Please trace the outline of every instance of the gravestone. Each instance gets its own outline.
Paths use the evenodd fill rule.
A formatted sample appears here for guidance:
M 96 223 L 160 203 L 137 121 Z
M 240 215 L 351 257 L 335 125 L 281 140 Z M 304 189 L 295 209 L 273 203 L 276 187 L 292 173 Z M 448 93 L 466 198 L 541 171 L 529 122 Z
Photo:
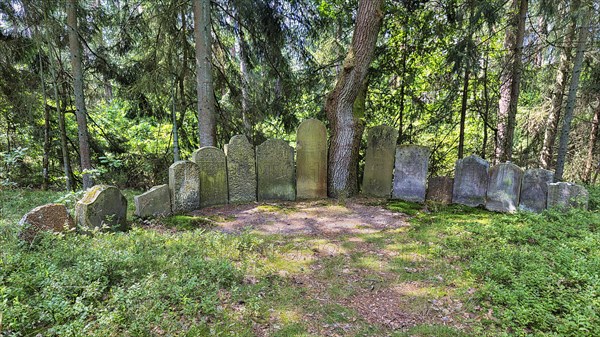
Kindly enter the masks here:
M 223 151 L 215 147 L 207 146 L 195 151 L 192 156 L 192 160 L 198 165 L 200 186 L 200 207 L 205 207 L 215 205 L 227 204 L 228 200 L 226 157 Z
M 65 205 L 61 204 L 47 204 L 33 209 L 23 216 L 19 222 L 20 229 L 19 232 L 19 238 L 28 242 L 32 242 L 40 232 L 63 232 L 75 228 L 75 224 Z
M 398 136 L 398 131 L 394 128 L 384 125 L 380 125 L 369 130 L 365 160 L 364 172 L 362 184 L 362 193 L 369 196 L 390 198 L 391 193 L 396 143 Z
M 258 201 L 269 200 L 295 200 L 294 161 L 294 150 L 288 143 L 283 140 L 277 139 L 270 139 L 257 146 L 256 150 L 258 194 Z
M 168 216 L 171 212 L 171 199 L 169 187 L 166 183 L 163 185 L 155 186 L 146 192 L 140 195 L 134 197 L 135 211 L 135 215 L 142 218 L 161 216 Z
M 89 189 L 85 194 L 83 198 L 76 203 L 75 212 L 75 217 L 77 224 L 85 230 L 107 227 L 114 230 L 125 230 L 127 227 L 127 200 L 116 187 L 105 185 L 96 185 Z
M 198 166 L 194 163 L 190 161 L 177 161 L 169 167 L 169 186 L 171 198 L 171 208 L 173 213 L 191 211 L 198 209 L 200 202 L 200 196 L 199 187 L 200 187 Z
M 427 194 L 426 199 L 446 204 L 452 203 L 452 199 L 454 179 L 450 177 L 444 176 L 430 178 L 428 182 Z
M 304 199 L 327 198 L 327 134 L 325 126 L 321 121 L 314 119 L 309 119 L 302 122 L 298 128 L 297 133 L 297 141 L 296 150 L 297 154 L 296 167 L 296 175 L 297 199 Z
M 491 211 L 502 212 L 507 212 L 511 213 L 516 212 L 518 207 L 522 180 L 523 176 L 523 169 L 512 163 L 509 162 L 505 163 L 501 163 L 492 167 L 489 171 L 489 177 L 485 208 Z
M 552 183 L 554 178 L 554 173 L 551 171 L 539 168 L 540 169 L 529 169 L 525 171 L 522 182 L 520 195 L 519 208 L 521 210 L 539 213 L 546 209 L 548 190 L 548 183 Z
M 588 209 L 589 195 L 585 187 L 576 184 L 565 182 L 549 183 L 548 186 L 547 209 L 556 208 L 566 210 L 570 208 L 578 208 L 586 210 Z
M 424 202 L 426 194 L 426 187 L 428 167 L 430 151 L 427 147 L 415 145 L 402 145 L 396 147 L 394 176 L 393 183 L 392 198 L 415 202 Z
M 242 135 L 237 135 L 232 137 L 229 143 L 225 145 L 225 152 L 227 159 L 227 171 L 229 198 L 229 203 L 246 203 L 256 201 L 256 191 L 257 187 L 256 172 L 255 154 L 253 146 L 249 143 L 246 137 Z
M 454 181 L 452 202 L 455 203 L 473 207 L 485 204 L 486 193 L 488 184 L 488 175 L 489 163 L 477 155 L 472 155 L 465 158 L 457 160 L 455 167 L 455 174 Z

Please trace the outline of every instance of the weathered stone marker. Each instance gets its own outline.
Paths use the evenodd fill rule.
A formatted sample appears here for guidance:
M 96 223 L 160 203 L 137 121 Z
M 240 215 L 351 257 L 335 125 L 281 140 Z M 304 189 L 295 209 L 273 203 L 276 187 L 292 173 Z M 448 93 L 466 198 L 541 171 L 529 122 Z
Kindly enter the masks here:
M 370 196 L 390 198 L 392 187 L 392 181 L 396 143 L 398 136 L 398 130 L 389 126 L 384 125 L 380 125 L 369 130 L 367 144 L 367 148 L 365 154 L 365 164 L 362 185 L 362 193 Z
M 200 192 L 200 207 L 205 207 L 215 205 L 228 204 L 228 191 L 227 180 L 226 157 L 223 151 L 215 147 L 207 146 L 195 151 L 192 156 L 192 160 L 198 165 L 199 170 Z
M 297 199 L 304 199 L 327 198 L 327 134 L 325 126 L 321 121 L 314 119 L 309 119 L 302 122 L 298 128 L 297 133 L 297 141 L 296 150 L 297 154 L 296 165 L 296 175 Z
M 556 208 L 563 210 L 571 208 L 578 208 L 586 210 L 588 209 L 589 195 L 585 187 L 576 184 L 565 182 L 560 182 L 556 183 L 552 183 L 548 184 L 547 209 Z
M 256 147 L 257 174 L 258 188 L 258 201 L 269 200 L 295 200 L 295 189 L 294 150 L 288 143 L 283 140 L 277 139 L 269 139 Z
M 421 203 L 425 201 L 427 176 L 430 151 L 427 147 L 415 145 L 402 145 L 396 147 L 394 176 L 393 183 L 392 198 Z
M 257 187 L 255 154 L 253 146 L 249 143 L 246 137 L 242 135 L 237 135 L 232 137 L 229 143 L 225 145 L 225 153 L 227 157 L 227 171 L 229 198 L 229 203 L 246 203 L 256 201 L 256 191 Z
M 194 163 L 190 161 L 177 161 L 169 167 L 169 186 L 171 197 L 171 208 L 173 213 L 190 211 L 198 209 L 200 196 L 199 187 L 200 187 L 198 166 Z
M 105 185 L 95 185 L 87 191 L 82 199 L 77 202 L 75 209 L 75 218 L 77 223 L 85 230 L 100 228 L 106 226 L 114 230 L 125 230 L 127 227 L 127 200 L 116 187 Z
M 539 168 L 540 169 L 529 169 L 525 171 L 522 182 L 520 195 L 519 208 L 521 210 L 532 212 L 542 212 L 545 208 L 546 210 L 548 190 L 548 183 L 552 183 L 554 178 L 554 173 L 551 171 Z
M 505 163 L 501 163 L 494 166 L 489 170 L 489 178 L 485 208 L 491 211 L 502 212 L 516 212 L 518 207 L 522 180 L 523 176 L 523 169 L 512 163 L 509 162 Z
M 140 195 L 134 197 L 135 211 L 135 215 L 142 218 L 150 217 L 163 216 L 169 215 L 171 212 L 171 198 L 168 184 L 163 185 L 155 186 L 146 192 Z
M 446 204 L 452 203 L 452 199 L 454 179 L 450 177 L 444 176 L 437 177 L 433 177 L 429 179 L 426 199 Z
M 19 238 L 28 242 L 32 242 L 39 233 L 44 232 L 62 232 L 70 230 L 74 228 L 75 224 L 65 205 L 61 204 L 47 204 L 33 209 L 23 216 L 19 222 L 20 229 L 19 232 Z
M 486 193 L 488 184 L 488 175 L 489 163 L 477 155 L 472 155 L 456 161 L 452 203 L 455 203 L 473 207 L 485 204 Z

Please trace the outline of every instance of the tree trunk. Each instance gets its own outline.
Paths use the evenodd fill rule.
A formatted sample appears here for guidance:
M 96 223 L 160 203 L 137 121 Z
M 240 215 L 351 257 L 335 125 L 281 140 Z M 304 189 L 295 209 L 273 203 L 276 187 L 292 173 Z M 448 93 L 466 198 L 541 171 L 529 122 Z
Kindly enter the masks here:
M 174 162 L 180 161 L 179 146 L 178 127 L 177 123 L 176 110 L 176 87 L 175 80 L 173 80 L 172 93 L 172 107 L 171 116 L 172 120 L 173 146 L 173 150 Z
M 331 134 L 328 164 L 328 178 L 329 196 L 334 197 L 346 197 L 354 194 L 358 191 L 357 176 L 357 165 L 360 140 L 362 132 L 360 117 L 354 114 L 354 104 L 361 90 L 365 85 L 364 81 L 370 64 L 373 58 L 378 35 L 383 19 L 383 14 L 382 10 L 383 0 L 359 0 L 354 34 L 335 87 L 326 100 L 325 109 L 331 129 Z
M 483 141 L 481 154 L 481 158 L 486 159 L 486 153 L 488 138 L 488 132 L 489 110 L 490 101 L 489 103 L 488 77 L 489 54 L 486 54 L 483 71 L 484 100 L 483 129 Z
M 250 101 L 248 88 L 250 79 L 249 80 L 248 67 L 246 57 L 244 35 L 242 28 L 239 23 L 239 17 L 237 13 L 235 13 L 234 23 L 235 35 L 235 50 L 239 59 L 239 65 L 241 84 L 241 108 L 242 120 L 245 132 L 248 139 L 252 140 L 252 126 L 248 118 L 250 107 Z
M 83 75 L 82 58 L 82 53 L 78 34 L 77 21 L 77 0 L 69 0 L 67 4 L 67 16 L 69 43 L 74 84 L 73 83 L 76 108 L 76 116 L 78 128 L 79 149 L 81 162 L 81 168 L 83 172 L 83 190 L 90 188 L 93 184 L 92 177 L 88 171 L 91 170 L 90 150 L 88 136 L 87 122 L 86 118 L 87 112 L 85 104 Z
M 43 176 L 42 189 L 47 191 L 49 183 L 49 154 L 51 149 L 50 126 L 50 113 L 48 107 L 45 82 L 44 75 L 44 71 L 42 57 L 41 48 L 39 48 L 40 66 L 40 74 L 41 88 L 43 97 L 44 107 L 43 105 L 44 115 L 44 145 L 42 174 Z
M 564 117 L 560 136 L 558 153 L 557 158 L 557 163 L 555 173 L 555 182 L 563 181 L 563 176 L 567 150 L 569 140 L 570 128 L 576 102 L 576 98 L 583 61 L 587 38 L 589 29 L 588 25 L 589 21 L 589 10 L 586 9 L 579 31 L 578 37 L 576 54 L 573 66 L 572 74 Z
M 551 107 L 547 118 L 542 149 L 540 155 L 540 164 L 543 169 L 552 169 L 553 152 L 562 108 L 563 108 L 563 99 L 569 78 L 568 74 L 572 58 L 572 45 L 575 35 L 577 23 L 577 18 L 576 14 L 579 8 L 579 0 L 574 0 L 571 4 L 570 12 L 571 20 L 563 43 L 563 47 L 560 50 L 560 59 L 552 94 Z
M 512 158 L 512 152 L 516 122 L 517 109 L 520 87 L 520 81 L 522 70 L 522 60 L 525 25 L 528 4 L 528 0 L 513 0 L 511 8 L 513 12 L 512 22 L 507 29 L 504 43 L 504 47 L 509 53 L 506 59 L 505 68 L 501 75 L 500 99 L 499 103 L 498 120 L 498 143 L 496 147 L 496 162 L 510 161 Z
M 596 146 L 598 135 L 598 131 L 600 123 L 600 104 L 595 110 L 594 115 L 592 121 L 592 128 L 590 132 L 588 147 L 588 152 L 587 156 L 585 169 L 584 174 L 584 182 L 591 183 L 593 164 L 594 150 Z
M 402 66 L 402 75 L 400 93 L 399 111 L 398 120 L 399 120 L 397 145 L 403 144 L 403 130 L 404 126 L 403 119 L 404 121 L 405 99 L 406 78 L 407 58 L 408 53 L 406 49 L 403 51 L 401 60 Z M 405 39 L 404 39 L 406 44 L 406 37 Z
M 216 145 L 216 129 L 215 106 L 212 76 L 211 53 L 211 42 L 212 38 L 211 34 L 210 13 L 210 0 L 193 0 L 194 26 L 194 30 L 196 58 L 196 66 L 198 109 L 198 127 L 200 147 Z
M 462 159 L 464 156 L 464 147 L 465 129 L 465 125 L 467 106 L 469 80 L 470 75 L 468 65 L 465 68 L 465 72 L 464 79 L 461 105 L 460 123 L 459 132 L 458 158 L 458 159 Z

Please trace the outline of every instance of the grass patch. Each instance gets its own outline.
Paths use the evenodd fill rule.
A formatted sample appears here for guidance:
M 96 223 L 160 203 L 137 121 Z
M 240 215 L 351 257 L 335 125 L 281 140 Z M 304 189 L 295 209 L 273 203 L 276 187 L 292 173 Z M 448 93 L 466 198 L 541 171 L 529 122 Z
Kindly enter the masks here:
M 216 226 L 215 221 L 209 218 L 205 217 L 196 216 L 180 215 L 174 215 L 163 218 L 160 220 L 166 227 L 184 231 L 187 230 L 193 230 L 201 228 L 211 228 Z

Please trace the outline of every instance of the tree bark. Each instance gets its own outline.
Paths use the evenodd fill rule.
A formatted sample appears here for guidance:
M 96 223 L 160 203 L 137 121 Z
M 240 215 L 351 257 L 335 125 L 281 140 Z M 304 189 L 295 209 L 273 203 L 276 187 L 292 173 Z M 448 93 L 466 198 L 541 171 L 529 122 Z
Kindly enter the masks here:
M 470 75 L 468 65 L 465 68 L 465 72 L 464 79 L 461 105 L 460 123 L 459 130 L 458 160 L 464 158 L 464 147 L 465 129 L 465 125 L 467 106 L 469 80 Z
M 76 108 L 76 116 L 78 128 L 79 149 L 81 164 L 81 168 L 83 172 L 83 189 L 85 190 L 93 185 L 93 181 L 89 171 L 91 169 L 90 150 L 88 136 L 87 120 L 86 118 L 87 112 L 85 103 L 82 60 L 82 54 L 78 31 L 77 20 L 77 0 L 69 0 L 67 4 L 67 18 L 69 43 L 71 62 L 74 84 L 73 82 Z
M 239 23 L 239 14 L 235 13 L 234 23 L 235 37 L 235 50 L 239 60 L 239 65 L 241 85 L 240 84 L 241 94 L 241 107 L 242 121 L 246 135 L 251 141 L 253 138 L 252 126 L 248 118 L 250 107 L 250 102 L 248 86 L 250 81 L 248 71 L 248 65 L 246 61 L 246 56 L 244 34 Z
M 177 123 L 176 110 L 176 87 L 175 80 L 173 80 L 172 91 L 172 109 L 171 114 L 172 122 L 173 144 L 173 150 L 174 162 L 180 161 L 179 146 L 178 127 Z
M 573 68 L 567 101 L 559 143 L 556 168 L 555 173 L 555 182 L 563 181 L 563 176 L 567 150 L 569 140 L 570 128 L 576 102 L 576 98 L 583 61 L 588 33 L 589 29 L 588 25 L 589 21 L 589 10 L 586 10 L 581 22 L 582 23 L 579 30 L 576 53 L 575 59 L 573 64 Z
M 362 124 L 359 116 L 354 114 L 354 106 L 361 89 L 365 89 L 365 80 L 369 66 L 373 58 L 378 35 L 383 19 L 383 14 L 382 10 L 383 0 L 359 0 L 355 28 L 351 44 L 334 88 L 327 98 L 325 108 L 331 129 L 331 134 L 328 163 L 328 178 L 329 196 L 334 197 L 346 197 L 354 194 L 358 191 L 357 176 L 357 166 L 360 140 L 362 133 Z
M 210 13 L 210 0 L 193 0 L 194 28 L 196 59 L 197 94 L 198 102 L 198 127 L 200 147 L 216 145 L 216 129 L 215 106 L 212 76 L 211 53 L 211 45 L 212 38 L 211 34 Z
M 551 169 L 553 165 L 552 161 L 555 142 L 558 129 L 565 91 L 569 78 L 569 69 L 572 59 L 572 44 L 575 37 L 575 33 L 577 24 L 577 18 L 576 14 L 579 8 L 580 1 L 576 0 L 571 2 L 570 14 L 571 20 L 560 53 L 559 66 L 557 70 L 556 77 L 552 93 L 551 107 L 547 118 L 542 149 L 540 155 L 540 164 L 543 169 Z
M 587 156 L 585 169 L 584 174 L 584 182 L 591 183 L 592 173 L 593 168 L 594 150 L 596 146 L 598 135 L 598 131 L 600 124 L 600 103 L 599 106 L 595 109 L 594 114 L 592 121 L 592 128 L 590 134 L 588 145 L 588 152 Z
M 41 89 L 42 91 L 44 106 L 43 105 L 44 115 L 44 146 L 42 174 L 43 178 L 42 187 L 43 190 L 47 190 L 49 183 L 49 159 L 51 147 L 50 128 L 50 113 L 48 107 L 45 82 L 44 75 L 44 71 L 42 57 L 41 48 L 39 48 L 39 57 Z
M 481 158 L 484 159 L 486 158 L 486 152 L 488 140 L 488 132 L 489 110 L 490 102 L 489 98 L 488 81 L 488 74 L 489 56 L 489 52 L 486 56 L 484 64 L 483 73 L 484 78 L 483 79 L 484 101 L 483 126 L 483 141 L 481 154 Z
M 520 89 L 520 80 L 522 72 L 522 64 L 523 46 L 526 16 L 528 7 L 528 0 L 513 0 L 511 8 L 514 14 L 511 19 L 512 23 L 507 29 L 504 44 L 505 49 L 509 52 L 505 64 L 505 68 L 502 72 L 501 79 L 500 95 L 498 117 L 498 143 L 496 147 L 496 162 L 510 161 L 512 158 L 512 152 L 516 122 L 517 107 Z

